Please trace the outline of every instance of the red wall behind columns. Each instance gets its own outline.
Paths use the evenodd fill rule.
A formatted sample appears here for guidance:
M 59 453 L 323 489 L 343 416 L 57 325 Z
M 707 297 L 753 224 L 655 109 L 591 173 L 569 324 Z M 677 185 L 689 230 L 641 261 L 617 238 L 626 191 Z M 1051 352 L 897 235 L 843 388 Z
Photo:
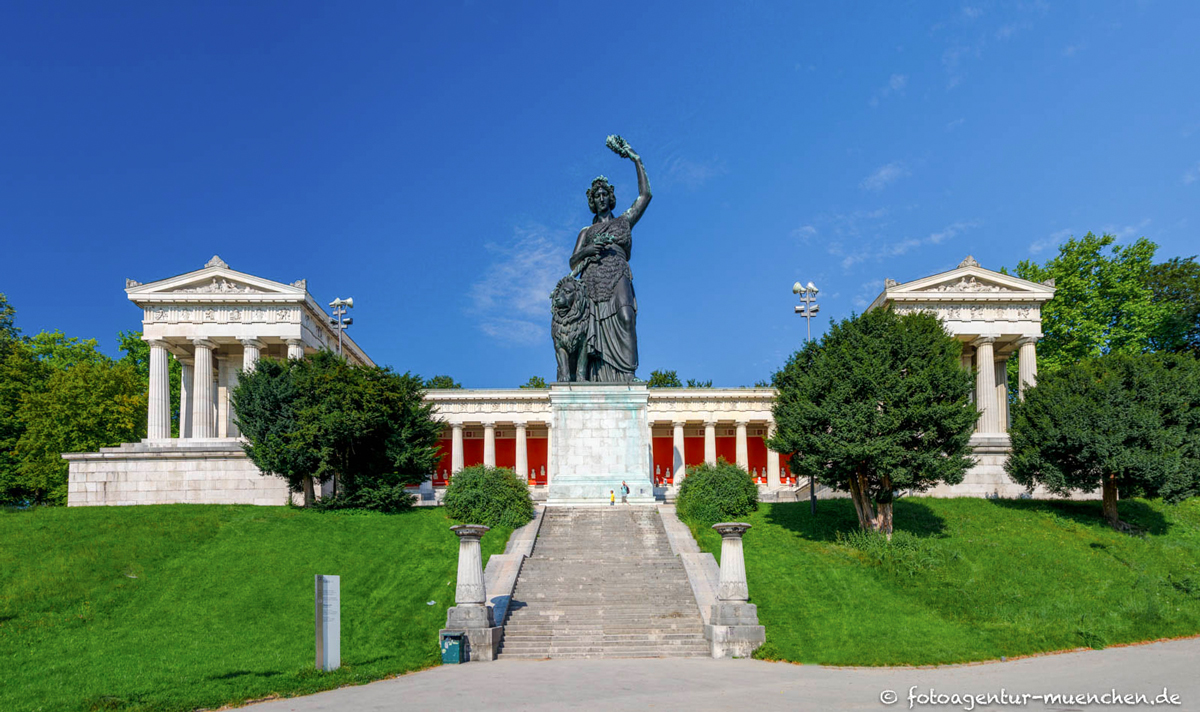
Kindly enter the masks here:
M 704 440 L 703 436 L 685 437 L 684 440 L 684 462 L 685 466 L 704 464 Z
M 444 438 L 438 440 L 438 446 L 440 449 L 440 458 L 435 467 L 435 471 L 432 480 L 435 485 L 443 485 L 447 484 L 447 478 L 452 466 L 452 440 L 448 438 Z
M 673 436 L 652 438 L 653 452 L 653 463 L 656 476 L 656 483 L 665 483 L 669 484 L 673 482 L 673 466 L 674 462 L 673 443 Z
M 536 473 L 535 477 L 534 484 L 539 485 L 547 485 L 547 479 L 544 469 L 548 466 L 547 447 L 548 440 L 545 438 L 527 438 L 527 457 L 529 468 Z M 527 471 L 524 476 L 527 480 L 529 474 Z
M 764 439 L 758 436 L 748 436 L 748 458 L 749 469 L 752 476 L 757 471 L 760 482 L 767 482 L 766 468 L 767 464 L 767 450 Z
M 718 459 L 722 458 L 731 463 L 736 463 L 736 437 L 730 436 L 718 436 L 716 439 L 716 454 Z
M 505 467 L 511 469 L 515 468 L 515 463 L 516 439 L 503 439 L 497 438 L 495 446 L 496 462 L 496 467 Z M 517 473 L 527 478 L 528 473 Z
M 463 443 L 464 457 L 464 467 L 469 467 L 483 464 L 483 457 L 484 443 L 483 439 L 464 439 Z

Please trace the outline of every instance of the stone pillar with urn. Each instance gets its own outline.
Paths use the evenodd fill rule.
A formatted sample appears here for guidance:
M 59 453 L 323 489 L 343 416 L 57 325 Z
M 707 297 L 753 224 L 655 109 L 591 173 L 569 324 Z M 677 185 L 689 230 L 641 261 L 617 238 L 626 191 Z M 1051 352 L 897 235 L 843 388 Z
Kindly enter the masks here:
M 501 639 L 502 627 L 495 625 L 492 606 L 487 605 L 480 539 L 489 530 L 488 526 L 467 524 L 454 526 L 450 529 L 459 537 L 459 552 L 455 596 L 455 605 L 447 610 L 447 626 L 438 633 L 456 632 L 463 633 L 466 639 L 467 661 L 490 661 L 495 659 L 498 653 Z
M 728 522 L 712 525 L 722 537 L 719 583 L 717 593 L 718 602 L 713 605 L 709 623 L 705 625 L 705 636 L 711 643 L 712 658 L 738 657 L 749 658 L 754 651 L 765 642 L 765 628 L 758 622 L 756 605 L 748 603 L 749 596 L 743 551 L 743 535 L 752 525 L 741 522 Z

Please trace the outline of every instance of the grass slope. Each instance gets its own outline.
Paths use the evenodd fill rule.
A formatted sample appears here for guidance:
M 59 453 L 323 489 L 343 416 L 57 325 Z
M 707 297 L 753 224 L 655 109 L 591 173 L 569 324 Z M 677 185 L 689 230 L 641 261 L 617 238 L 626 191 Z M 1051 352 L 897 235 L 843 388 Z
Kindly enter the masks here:
M 906 498 L 895 504 L 896 533 L 892 545 L 860 534 L 850 500 L 820 501 L 816 518 L 810 516 L 809 503 L 765 504 L 747 520 L 754 526 L 745 536 L 745 557 L 752 603 L 756 603 L 768 640 L 756 656 L 798 662 L 843 665 L 939 664 L 982 660 L 1087 646 L 1094 647 L 1200 633 L 1200 501 L 1192 500 L 1176 507 L 1145 500 L 1122 501 L 1121 517 L 1146 531 L 1140 538 L 1115 532 L 1101 522 L 1100 502 Z M 720 539 L 711 529 L 696 529 L 701 547 L 719 557 Z
M 2 710 L 191 710 L 275 694 L 294 695 L 375 679 L 439 663 L 437 634 L 453 601 L 458 543 L 441 508 L 418 509 L 401 515 L 321 514 L 290 509 L 243 506 L 168 505 L 129 507 L 62 508 L 0 513 L 0 664 L 4 671 L 0 702 Z M 341 575 L 343 668 L 329 674 L 314 670 L 314 574 Z M 484 557 L 502 551 L 510 530 L 494 529 L 483 538 Z

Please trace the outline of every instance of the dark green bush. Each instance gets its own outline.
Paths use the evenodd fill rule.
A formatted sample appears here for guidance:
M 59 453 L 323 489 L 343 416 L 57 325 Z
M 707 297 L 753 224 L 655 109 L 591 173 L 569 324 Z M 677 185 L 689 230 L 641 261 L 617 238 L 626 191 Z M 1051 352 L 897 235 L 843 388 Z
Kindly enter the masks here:
M 314 509 L 327 511 L 340 510 L 368 510 L 390 514 L 400 513 L 411 509 L 415 502 L 415 497 L 407 492 L 402 484 L 380 484 L 370 489 L 362 488 L 351 494 L 339 493 L 335 495 L 318 499 L 314 505 Z
M 525 481 L 509 468 L 496 468 L 479 465 L 466 468 L 453 476 L 444 498 L 444 504 L 450 517 L 463 523 L 480 524 L 491 527 L 502 526 L 517 528 L 529 522 L 534 514 L 532 499 Z
M 736 520 L 758 509 L 758 489 L 751 476 L 746 470 L 723 459 L 719 459 L 716 465 L 689 466 L 677 498 L 676 506 L 678 517 L 698 526 L 709 526 L 716 523 Z

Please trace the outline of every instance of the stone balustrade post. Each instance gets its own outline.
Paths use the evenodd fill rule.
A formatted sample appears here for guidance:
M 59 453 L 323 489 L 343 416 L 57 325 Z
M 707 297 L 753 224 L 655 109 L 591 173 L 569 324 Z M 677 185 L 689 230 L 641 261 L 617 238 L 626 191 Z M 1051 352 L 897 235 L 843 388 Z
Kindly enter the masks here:
M 455 600 L 457 605 L 483 606 L 486 601 L 483 578 L 483 570 L 480 539 L 491 528 L 481 525 L 458 525 L 450 528 L 459 537 L 459 550 Z
M 722 544 L 719 581 L 717 593 L 718 603 L 713 605 L 709 623 L 705 627 L 705 635 L 711 645 L 712 658 L 737 657 L 749 657 L 765 640 L 765 628 L 758 623 L 756 605 L 748 603 L 749 597 L 742 538 L 751 525 L 743 522 L 727 522 L 713 525 L 713 529 L 722 535 Z
M 746 602 L 749 598 L 747 578 L 745 569 L 742 539 L 744 532 L 750 528 L 751 524 L 738 522 L 714 524 L 712 528 L 722 535 L 722 541 L 718 597 L 720 601 Z
M 492 661 L 498 653 L 502 628 L 493 624 L 493 608 L 487 604 L 480 539 L 489 530 L 488 526 L 468 524 L 450 527 L 459 540 L 459 553 L 455 597 L 456 605 L 448 609 L 446 628 L 440 632 L 459 632 L 465 634 L 468 660 Z

